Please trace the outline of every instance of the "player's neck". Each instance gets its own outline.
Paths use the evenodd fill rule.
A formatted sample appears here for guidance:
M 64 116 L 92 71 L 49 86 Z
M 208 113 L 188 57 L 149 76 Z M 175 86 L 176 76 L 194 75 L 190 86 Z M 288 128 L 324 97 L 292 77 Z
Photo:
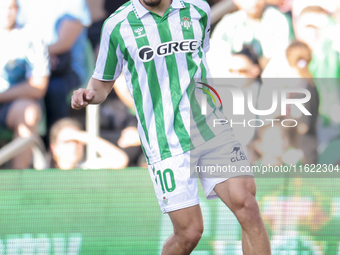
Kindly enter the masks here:
M 162 17 L 167 10 L 170 6 L 172 2 L 172 0 L 162 0 L 159 5 L 155 6 L 149 6 L 145 4 L 143 0 L 139 0 L 142 5 L 148 10 L 155 13 L 160 16 Z

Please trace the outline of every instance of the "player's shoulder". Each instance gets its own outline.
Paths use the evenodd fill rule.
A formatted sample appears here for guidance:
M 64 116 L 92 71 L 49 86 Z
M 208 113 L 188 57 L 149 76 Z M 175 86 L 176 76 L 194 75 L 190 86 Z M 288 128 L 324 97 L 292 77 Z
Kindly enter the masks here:
M 182 0 L 182 2 L 192 5 L 202 10 L 207 13 L 210 13 L 210 6 L 206 0 Z
M 131 1 L 128 1 L 120 7 L 107 18 L 104 23 L 104 29 L 106 30 L 110 30 L 112 31 L 116 26 L 118 24 L 124 21 L 128 17 L 129 13 L 134 11 L 133 8 Z

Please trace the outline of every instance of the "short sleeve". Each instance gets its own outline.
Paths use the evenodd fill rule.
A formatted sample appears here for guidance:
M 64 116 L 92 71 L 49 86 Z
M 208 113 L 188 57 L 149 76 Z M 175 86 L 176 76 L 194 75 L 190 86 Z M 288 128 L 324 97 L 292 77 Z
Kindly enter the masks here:
M 211 24 L 210 8 L 208 4 L 205 4 L 208 6 L 204 10 L 206 14 L 206 20 L 207 20 L 205 28 L 205 34 L 203 42 L 203 48 L 204 52 L 208 52 L 210 47 L 210 42 L 209 44 L 210 38 L 211 26 L 210 22 Z
M 210 48 L 210 42 L 209 44 L 210 38 L 210 24 L 209 22 L 209 27 L 207 27 L 207 29 L 205 31 L 205 37 L 203 43 L 203 48 L 204 52 L 208 52 Z
M 99 52 L 94 73 L 92 77 L 96 79 L 105 81 L 116 80 L 122 72 L 123 56 L 119 46 L 118 39 L 120 35 L 119 28 L 114 20 L 109 18 L 105 23 L 102 30 L 101 40 Z

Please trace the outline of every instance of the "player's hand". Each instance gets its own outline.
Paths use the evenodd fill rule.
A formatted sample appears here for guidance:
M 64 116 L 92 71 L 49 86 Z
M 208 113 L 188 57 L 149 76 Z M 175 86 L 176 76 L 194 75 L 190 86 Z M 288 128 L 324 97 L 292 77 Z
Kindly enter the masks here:
M 71 103 L 71 107 L 76 110 L 80 110 L 80 109 L 85 107 L 90 104 L 92 100 L 93 100 L 96 93 L 94 90 L 84 89 L 80 88 L 80 89 L 74 91 L 72 96 Z

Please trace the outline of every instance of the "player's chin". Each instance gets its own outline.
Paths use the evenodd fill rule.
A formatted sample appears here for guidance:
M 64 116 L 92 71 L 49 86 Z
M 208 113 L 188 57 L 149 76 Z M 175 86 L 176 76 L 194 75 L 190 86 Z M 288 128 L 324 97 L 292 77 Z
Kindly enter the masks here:
M 152 7 L 158 6 L 162 1 L 163 0 L 142 0 L 145 5 Z

